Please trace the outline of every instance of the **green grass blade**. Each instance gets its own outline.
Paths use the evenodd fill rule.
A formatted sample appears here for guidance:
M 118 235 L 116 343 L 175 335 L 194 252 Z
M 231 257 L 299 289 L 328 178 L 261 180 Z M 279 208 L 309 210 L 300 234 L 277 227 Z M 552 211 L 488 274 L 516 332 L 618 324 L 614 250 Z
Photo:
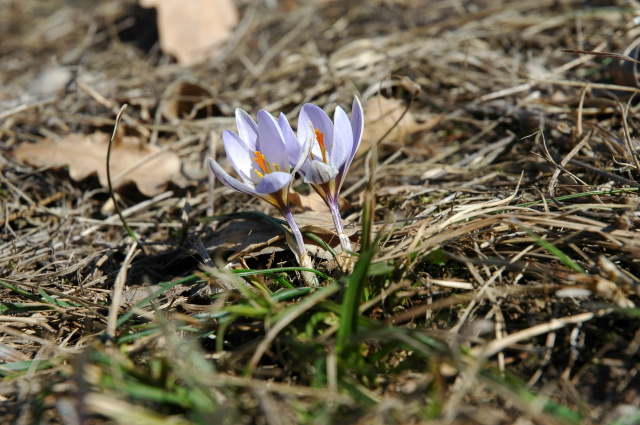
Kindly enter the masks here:
M 160 284 L 162 288 L 153 292 L 142 300 L 135 304 L 135 306 L 128 311 L 119 318 L 116 326 L 119 327 L 125 323 L 134 315 L 134 311 L 145 306 L 160 295 L 166 291 L 178 285 L 196 281 L 200 279 L 200 277 L 193 275 L 191 275 L 184 278 L 171 282 L 167 282 Z
M 55 298 L 46 293 L 39 285 L 38 287 L 38 293 L 46 300 L 50 303 L 54 305 L 65 307 L 73 307 L 72 305 L 61 300 Z
M 272 275 L 276 273 L 293 271 L 306 272 L 310 272 L 314 273 L 321 278 L 330 281 L 331 279 L 330 277 L 319 271 L 314 269 L 299 267 L 282 267 L 280 268 L 272 268 L 264 270 L 242 269 L 232 269 L 231 271 L 234 275 L 242 277 L 246 276 L 261 275 Z
M 621 194 L 628 193 L 636 192 L 640 189 L 636 188 L 620 188 L 622 189 L 605 190 L 585 192 L 561 196 L 556 198 L 556 200 L 560 201 L 573 199 L 578 198 L 594 196 L 600 196 Z M 545 201 L 542 200 L 529 202 L 517 205 L 519 207 L 527 207 L 542 204 L 546 202 L 550 203 L 554 201 L 551 199 L 545 199 Z
M 535 409 L 538 409 L 537 405 L 540 404 L 540 399 L 541 395 L 537 394 L 526 387 L 525 383 L 514 375 L 509 373 L 503 378 L 485 370 L 480 372 L 483 381 L 491 387 L 495 388 L 502 392 L 507 391 L 511 393 L 511 397 L 518 400 L 519 403 L 528 406 L 536 406 Z M 545 399 L 542 404 L 544 412 L 562 423 L 576 425 L 584 423 L 581 415 L 567 407 L 556 403 L 549 399 Z
M 552 244 L 531 231 L 527 231 L 527 235 L 532 238 L 535 242 L 555 257 L 566 266 L 576 272 L 581 273 L 585 273 L 584 269 L 565 254 L 559 249 Z
M 0 281 L 0 286 L 2 286 L 8 289 L 17 294 L 25 297 L 31 300 L 36 301 L 41 301 L 43 300 L 39 297 L 28 292 L 8 283 L 1 280 Z
M 375 253 L 375 248 L 371 247 L 361 255 L 356 264 L 352 273 L 347 279 L 346 290 L 342 304 L 340 324 L 337 337 L 336 347 L 338 355 L 344 355 L 347 349 L 351 346 L 350 341 L 353 335 L 357 332 L 357 328 L 361 298 L 363 292 L 365 287 L 369 282 L 369 277 L 368 272 Z

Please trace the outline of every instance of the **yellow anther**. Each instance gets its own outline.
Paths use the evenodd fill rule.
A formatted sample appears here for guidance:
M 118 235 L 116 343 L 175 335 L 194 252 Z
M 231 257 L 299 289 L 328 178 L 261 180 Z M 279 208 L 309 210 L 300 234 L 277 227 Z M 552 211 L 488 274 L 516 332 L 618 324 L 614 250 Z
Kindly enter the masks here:
M 272 172 L 271 166 L 266 160 L 265 156 L 259 151 L 254 151 L 255 156 L 254 160 L 258 165 L 260 169 L 262 172 L 256 169 L 256 173 L 261 177 L 265 174 Z
M 320 131 L 317 127 L 315 130 L 316 139 L 320 147 L 321 152 L 322 154 L 322 158 L 324 163 L 327 163 L 326 153 L 326 149 L 324 141 L 324 133 L 320 132 Z

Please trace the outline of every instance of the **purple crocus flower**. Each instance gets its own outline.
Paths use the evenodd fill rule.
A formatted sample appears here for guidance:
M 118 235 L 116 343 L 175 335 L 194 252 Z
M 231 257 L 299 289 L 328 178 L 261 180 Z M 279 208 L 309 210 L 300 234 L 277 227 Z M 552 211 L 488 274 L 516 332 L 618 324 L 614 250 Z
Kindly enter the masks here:
M 291 213 L 288 196 L 293 177 L 308 157 L 313 138 L 299 144 L 289 124 L 282 113 L 278 120 L 264 110 L 259 110 L 257 124 L 246 111 L 236 109 L 236 119 L 238 134 L 229 130 L 223 131 L 223 142 L 227 157 L 242 181 L 233 178 L 213 159 L 209 158 L 209 166 L 217 178 L 228 188 L 244 193 L 250 194 L 264 200 L 278 208 L 288 223 L 295 237 L 299 252 L 300 264 L 306 267 L 309 263 L 301 232 Z M 293 157 L 292 148 L 297 156 Z
M 364 123 L 362 107 L 359 100 L 356 96 L 353 102 L 351 120 L 340 106 L 336 107 L 333 123 L 323 110 L 317 106 L 312 104 L 304 105 L 299 115 L 298 126 L 298 139 L 297 148 L 289 150 L 289 158 L 291 165 L 296 161 L 304 145 L 304 141 L 313 140 L 313 145 L 307 158 L 298 171 L 304 178 L 323 199 L 329 208 L 343 249 L 351 251 L 351 243 L 345 234 L 338 205 L 339 193 L 345 177 L 362 139 Z

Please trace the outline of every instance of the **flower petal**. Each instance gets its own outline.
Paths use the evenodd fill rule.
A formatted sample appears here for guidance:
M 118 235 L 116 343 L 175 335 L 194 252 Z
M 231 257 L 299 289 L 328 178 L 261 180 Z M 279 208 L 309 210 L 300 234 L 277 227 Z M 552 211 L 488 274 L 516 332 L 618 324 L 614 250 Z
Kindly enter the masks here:
M 326 143 L 332 143 L 333 139 L 334 128 L 333 124 L 325 112 L 317 106 L 312 104 L 305 104 L 301 110 L 298 122 L 298 137 L 301 143 L 309 137 L 309 132 L 311 132 L 314 140 L 315 140 L 315 131 L 316 129 L 324 135 L 324 139 Z M 311 151 L 315 157 L 321 157 L 320 147 L 319 147 L 318 143 L 314 143 Z M 311 122 L 312 127 L 309 127 L 308 122 Z
M 352 153 L 351 158 L 353 159 L 362 139 L 363 131 L 364 127 L 363 110 L 359 98 L 355 96 L 352 106 L 351 125 L 353 133 L 353 140 Z
M 260 196 L 253 187 L 246 184 L 244 184 L 233 178 L 214 160 L 210 157 L 208 161 L 211 169 L 217 179 L 230 189 L 255 196 Z
M 256 191 L 262 198 L 265 195 L 272 194 L 278 192 L 283 189 L 289 190 L 287 189 L 292 180 L 292 175 L 286 172 L 274 172 L 265 175 L 256 186 Z
M 276 164 L 281 171 L 289 171 L 290 167 L 284 137 L 278 124 L 275 118 L 265 110 L 258 111 L 258 133 L 257 150 L 263 153 L 268 162 Z
M 256 143 L 258 135 L 258 126 L 248 113 L 241 109 L 237 108 L 235 112 L 236 118 L 236 122 L 238 129 L 238 133 L 240 137 L 246 144 L 251 151 L 256 151 Z
M 361 103 L 356 95 L 353 102 L 352 107 L 351 126 L 353 134 L 353 139 L 351 153 L 340 169 L 340 173 L 336 180 L 336 188 L 338 192 L 340 190 L 346 174 L 356 154 L 362 139 L 364 125 L 363 112 Z
M 249 151 L 249 148 L 237 134 L 229 130 L 225 130 L 222 135 L 223 139 L 224 147 L 227 157 L 236 171 L 245 182 L 251 182 L 251 169 L 253 168 L 252 159 L 252 152 Z
M 334 135 L 332 145 L 327 148 L 331 165 L 342 171 L 344 163 L 348 161 L 352 152 L 353 138 L 353 134 L 350 121 L 346 113 L 341 107 L 337 107 L 334 116 Z
M 286 117 L 282 112 L 278 119 L 278 124 L 283 135 L 288 157 L 289 163 L 291 166 L 295 166 L 297 164 L 300 154 L 301 146 Z
M 297 141 L 302 143 L 299 153 L 298 157 L 291 172 L 294 175 L 297 171 L 303 176 L 305 175 L 311 161 L 309 157 L 312 148 L 315 143 L 315 133 L 308 130 L 306 139 Z M 312 125 L 310 121 L 307 122 L 309 128 L 312 128 Z
M 338 173 L 338 169 L 321 161 L 314 160 L 310 162 L 309 166 L 307 168 L 306 173 L 304 179 L 305 183 L 312 184 L 321 184 L 326 183 L 335 178 Z

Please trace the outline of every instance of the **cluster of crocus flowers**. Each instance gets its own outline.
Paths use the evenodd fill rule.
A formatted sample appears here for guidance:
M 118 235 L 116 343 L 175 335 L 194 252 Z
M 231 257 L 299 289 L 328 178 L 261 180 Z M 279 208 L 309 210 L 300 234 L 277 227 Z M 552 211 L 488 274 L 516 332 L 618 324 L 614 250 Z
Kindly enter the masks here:
M 293 177 L 296 172 L 303 176 L 306 183 L 310 184 L 323 199 L 331 211 L 338 236 L 344 250 L 351 250 L 351 245 L 345 234 L 338 206 L 339 192 L 361 140 L 364 125 L 362 108 L 359 100 L 354 98 L 351 120 L 342 108 L 337 106 L 333 123 L 322 109 L 312 104 L 304 105 L 299 115 L 297 136 L 282 113 L 277 119 L 263 109 L 258 112 L 257 123 L 244 110 L 236 109 L 237 133 L 227 130 L 223 133 L 223 142 L 227 157 L 242 181 L 233 178 L 212 158 L 208 162 L 216 177 L 226 186 L 237 191 L 250 194 L 268 202 L 277 208 L 287 221 L 296 241 L 300 264 L 305 268 L 309 263 L 302 235 L 290 209 L 288 196 Z

